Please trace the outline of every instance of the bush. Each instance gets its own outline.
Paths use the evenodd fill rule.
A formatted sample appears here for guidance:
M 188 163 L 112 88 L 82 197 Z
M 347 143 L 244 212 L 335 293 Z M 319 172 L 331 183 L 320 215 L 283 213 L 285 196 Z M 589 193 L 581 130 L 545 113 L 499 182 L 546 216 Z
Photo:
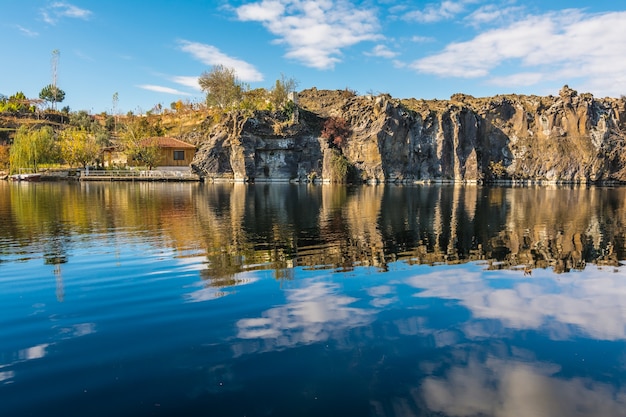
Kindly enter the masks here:
M 343 146 L 352 132 L 350 127 L 347 121 L 340 117 L 331 117 L 325 121 L 321 134 L 321 137 L 328 140 L 330 145 L 339 148 Z
M 350 165 L 347 159 L 338 151 L 333 149 L 330 158 L 330 178 L 331 182 L 338 183 L 343 183 L 347 182 L 347 179 Z
M 331 183 L 350 183 L 354 184 L 363 182 L 359 170 L 352 164 L 348 160 L 338 149 L 330 149 L 330 157 L 328 169 L 330 170 L 329 174 Z
M 494 162 L 495 161 L 490 161 L 489 166 L 489 172 L 492 178 L 495 179 L 500 179 L 505 177 L 506 173 L 506 169 L 502 161 Z

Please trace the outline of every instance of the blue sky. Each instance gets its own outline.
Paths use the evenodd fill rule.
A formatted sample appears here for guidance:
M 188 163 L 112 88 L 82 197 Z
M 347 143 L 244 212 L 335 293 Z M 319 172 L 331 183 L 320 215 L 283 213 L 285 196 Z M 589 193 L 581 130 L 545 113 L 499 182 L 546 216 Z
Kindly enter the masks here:
M 197 76 L 219 63 L 233 68 L 251 88 L 270 87 L 283 74 L 299 81 L 299 88 L 352 89 L 361 93 L 388 93 L 398 98 L 446 99 L 459 92 L 481 97 L 508 93 L 556 95 L 564 83 L 581 92 L 590 92 L 597 97 L 626 95 L 626 3 L 622 0 L 579 1 L 493 0 L 398 1 L 386 0 L 345 1 L 317 0 L 205 1 L 198 0 L 108 1 L 2 0 L 0 6 L 0 26 L 4 35 L 0 48 L 0 92 L 6 96 L 22 90 L 29 98 L 37 98 L 40 90 L 52 81 L 52 51 L 58 50 L 57 85 L 66 92 L 65 106 L 94 113 L 113 111 L 113 95 L 118 92 L 117 112 L 145 112 L 160 103 L 166 108 L 175 100 L 203 101 L 204 95 L 197 85 Z

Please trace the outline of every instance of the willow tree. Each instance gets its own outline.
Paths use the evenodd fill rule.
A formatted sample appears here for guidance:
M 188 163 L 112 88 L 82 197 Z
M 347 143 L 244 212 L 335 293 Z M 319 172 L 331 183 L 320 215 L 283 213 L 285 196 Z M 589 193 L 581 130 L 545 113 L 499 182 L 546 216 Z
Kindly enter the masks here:
M 10 149 L 10 168 L 11 172 L 16 172 L 23 167 L 37 171 L 40 164 L 57 162 L 59 156 L 58 147 L 55 138 L 54 132 L 51 127 L 47 126 L 39 128 L 29 128 L 23 125 L 18 130 L 16 134 L 12 145 Z

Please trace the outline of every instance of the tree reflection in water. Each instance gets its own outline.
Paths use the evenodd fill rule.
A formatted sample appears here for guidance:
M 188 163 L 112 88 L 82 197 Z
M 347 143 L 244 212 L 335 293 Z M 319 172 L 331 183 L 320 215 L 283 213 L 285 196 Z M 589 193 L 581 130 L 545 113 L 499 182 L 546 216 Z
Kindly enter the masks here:
M 483 260 L 489 269 L 518 269 L 529 274 L 536 268 L 552 268 L 556 273 L 584 269 L 588 263 L 615 267 L 624 257 L 625 189 L 610 188 L 559 187 L 495 188 L 472 186 L 371 186 L 353 187 L 276 184 L 167 184 L 153 183 L 131 184 L 18 184 L 0 183 L 0 238 L 20 245 L 1 248 L 0 257 L 29 256 L 43 251 L 55 259 L 68 261 L 65 251 L 77 245 L 66 236 L 93 233 L 103 239 L 120 239 L 119 231 L 173 247 L 180 255 L 205 253 L 208 268 L 202 274 L 208 285 L 223 287 L 237 285 L 235 275 L 243 271 L 263 269 L 274 270 L 276 279 L 292 279 L 294 266 L 350 271 L 356 266 L 372 266 L 384 272 L 391 262 L 400 260 L 412 264 L 453 264 Z

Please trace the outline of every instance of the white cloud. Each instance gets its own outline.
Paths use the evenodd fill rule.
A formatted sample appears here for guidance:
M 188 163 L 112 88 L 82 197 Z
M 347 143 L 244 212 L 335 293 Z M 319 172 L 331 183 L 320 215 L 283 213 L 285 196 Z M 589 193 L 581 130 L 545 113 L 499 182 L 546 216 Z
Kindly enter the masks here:
M 28 29 L 20 25 L 15 25 L 15 26 L 20 32 L 26 36 L 31 37 L 35 37 L 39 36 L 39 33 Z
M 435 3 L 427 4 L 423 10 L 416 10 L 404 14 L 404 19 L 409 20 L 414 20 L 423 23 L 432 23 L 450 19 L 465 11 L 465 4 L 473 2 L 465 0 L 455 1 L 446 0 L 439 3 Z
M 562 83 L 567 83 L 567 77 L 584 79 L 587 86 L 593 87 L 592 93 L 619 94 L 626 91 L 626 56 L 622 53 L 626 48 L 626 38 L 623 34 L 623 29 L 626 25 L 626 12 L 616 12 L 597 14 L 585 14 L 578 10 L 564 10 L 564 11 L 526 17 L 506 27 L 485 31 L 469 41 L 450 43 L 439 53 L 414 61 L 410 66 L 419 72 L 446 77 L 474 78 L 491 76 L 493 71 L 504 64 L 513 64 L 532 69 L 510 77 L 511 81 L 519 80 L 523 84 L 530 82 L 529 73 L 543 73 L 542 79 L 561 79 Z M 497 78 L 494 83 L 502 83 Z M 534 75 L 537 82 L 541 79 Z
M 41 10 L 41 14 L 43 19 L 46 23 L 54 25 L 63 17 L 87 20 L 92 16 L 93 12 L 89 10 L 80 8 L 69 3 L 61 2 L 56 2 Z
M 434 41 L 436 39 L 432 37 L 422 36 L 412 36 L 410 39 L 411 42 L 421 43 L 430 42 Z
M 210 66 L 217 65 L 222 65 L 234 69 L 239 79 L 246 82 L 254 82 L 263 81 L 264 77 L 252 64 L 239 59 L 228 56 L 214 46 L 190 41 L 180 40 L 181 50 L 190 54 L 196 59 L 205 64 Z
M 471 26 L 478 27 L 486 24 L 505 21 L 514 18 L 514 16 L 522 12 L 524 8 L 519 6 L 507 7 L 503 7 L 499 5 L 489 4 L 481 7 L 467 16 L 464 20 Z
M 356 8 L 350 1 L 341 0 L 337 1 L 324 0 L 320 1 L 304 0 L 264 0 L 247 4 L 234 9 L 239 20 L 261 22 L 270 32 L 278 37 L 276 42 L 287 46 L 286 57 L 298 61 L 307 66 L 319 69 L 331 69 L 341 60 L 342 50 L 362 42 L 380 39 L 378 21 L 374 10 Z
M 173 88 L 162 86 L 146 84 L 142 84 L 144 85 L 137 85 L 137 87 L 143 89 L 156 92 L 169 94 L 176 95 L 182 95 L 187 96 L 191 95 L 191 94 L 177 90 Z
M 374 47 L 371 51 L 367 52 L 365 52 L 365 55 L 370 56 L 386 58 L 392 58 L 398 55 L 397 53 L 390 50 L 385 46 L 379 44 Z
M 546 79 L 546 75 L 540 72 L 523 72 L 506 76 L 502 76 L 491 78 L 489 82 L 494 85 L 506 87 L 511 86 L 527 86 L 534 85 Z
M 171 77 L 171 81 L 175 82 L 175 83 L 201 91 L 202 90 L 200 86 L 198 81 L 199 77 L 197 76 L 173 76 L 175 77 Z
M 401 69 L 407 68 L 407 64 L 405 62 L 398 60 L 393 60 L 392 63 L 394 67 L 394 68 Z

